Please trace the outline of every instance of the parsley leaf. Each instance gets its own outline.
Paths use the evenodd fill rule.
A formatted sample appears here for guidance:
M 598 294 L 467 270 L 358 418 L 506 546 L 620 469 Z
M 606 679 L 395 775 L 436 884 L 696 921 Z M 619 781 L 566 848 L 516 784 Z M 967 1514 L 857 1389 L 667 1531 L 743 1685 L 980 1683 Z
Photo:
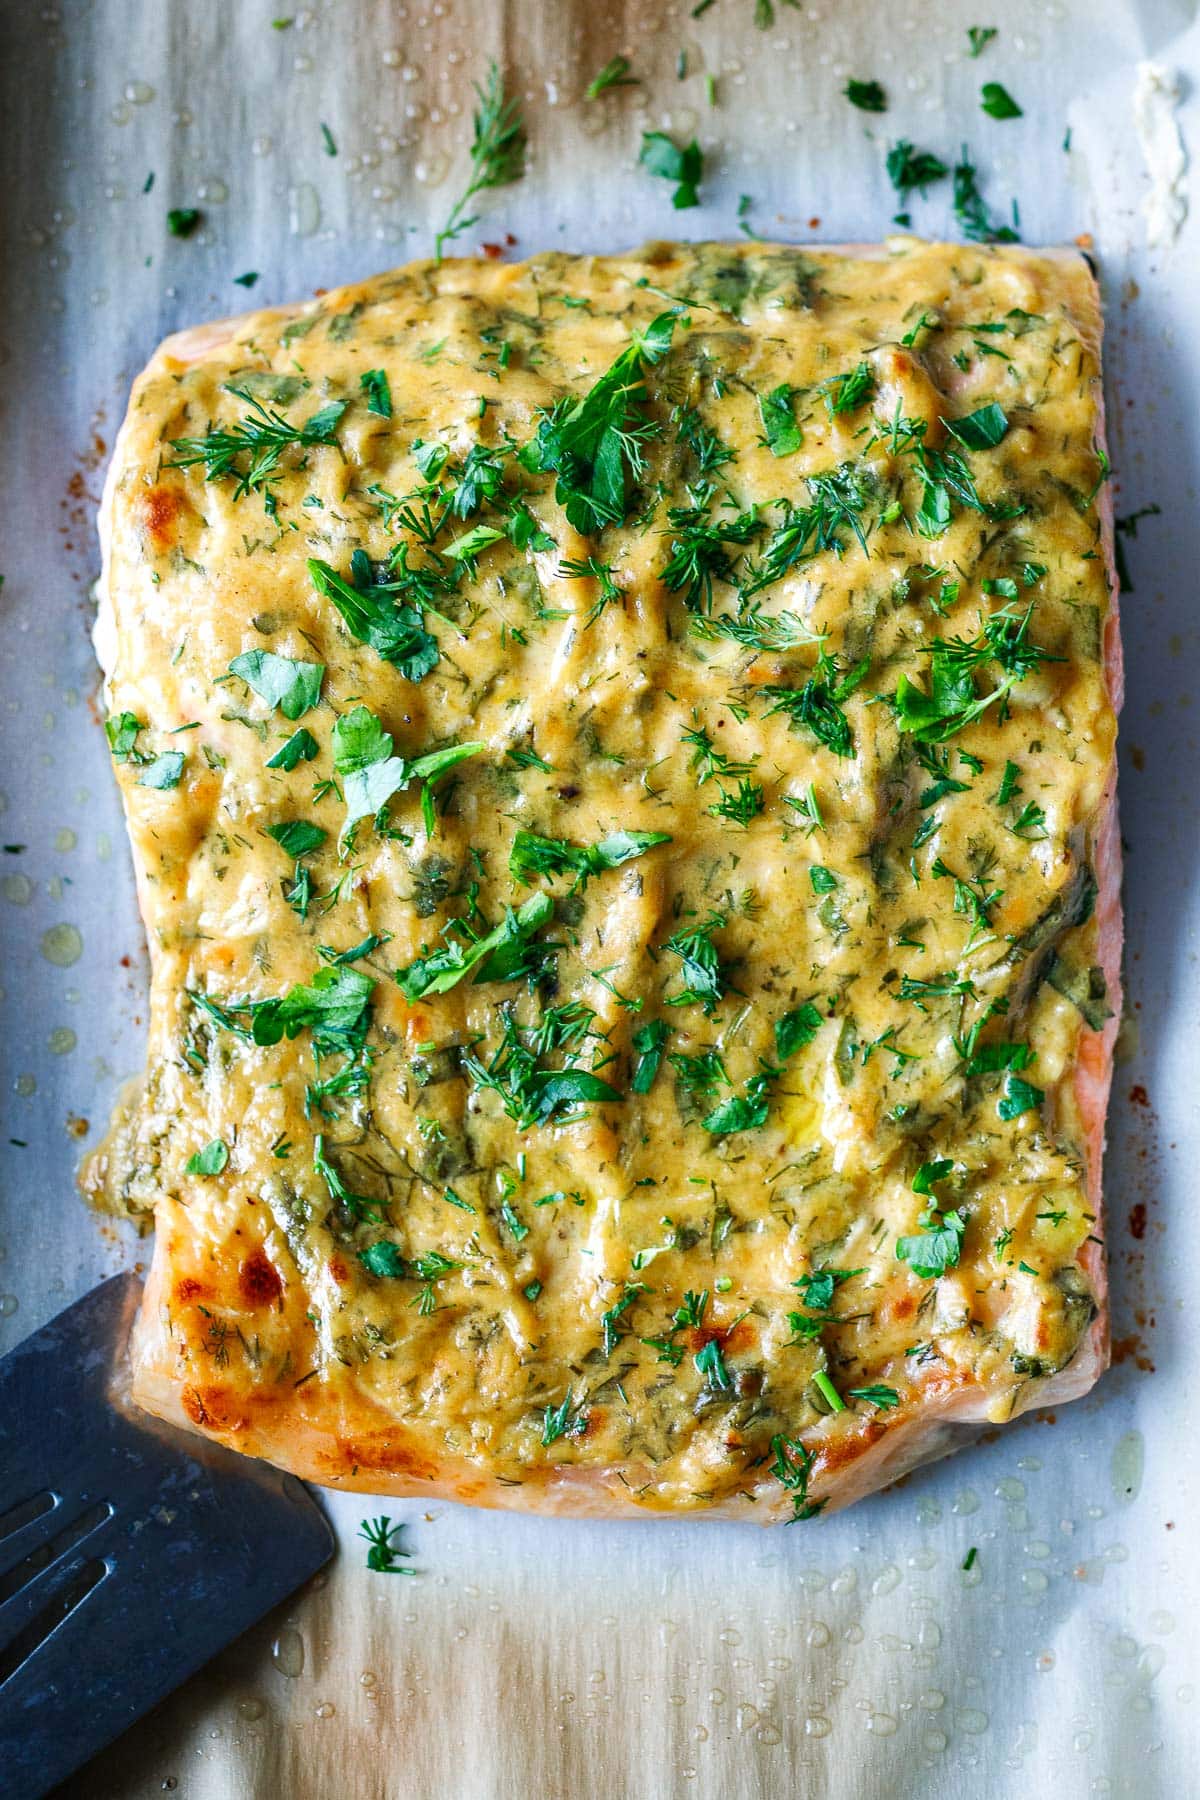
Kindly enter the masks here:
M 356 551 L 352 565 L 353 584 L 339 575 L 325 561 L 309 559 L 308 572 L 319 594 L 333 604 L 353 636 L 369 645 L 385 661 L 395 666 L 404 678 L 417 683 L 435 667 L 439 659 L 437 640 L 425 629 L 422 610 L 395 600 L 396 584 L 376 581 L 368 557 Z
M 295 721 L 318 703 L 326 665 L 283 657 L 272 652 L 255 649 L 236 656 L 229 665 L 230 672 L 244 681 L 254 693 L 272 707 L 277 707 L 288 720 Z
M 185 757 L 182 752 L 170 751 L 158 755 L 145 766 L 137 779 L 137 785 L 150 789 L 169 790 L 176 788 L 181 780 L 185 764 Z
M 289 857 L 299 858 L 312 852 L 324 843 L 328 834 L 323 828 L 311 822 L 302 820 L 291 820 L 266 826 L 267 835 L 276 841 Z
M 997 1102 L 997 1116 L 1004 1121 L 1012 1121 L 1031 1111 L 1039 1110 L 1045 1097 L 1043 1091 L 1013 1074 L 1008 1074 L 1003 1091 Z
M 713 934 L 725 927 L 727 921 L 723 915 L 714 913 L 701 925 L 678 931 L 666 940 L 664 948 L 681 959 L 684 987 L 679 993 L 667 996 L 667 1005 L 702 1004 L 706 1016 L 711 1016 L 718 1002 L 723 998 L 728 982 L 728 973 L 712 940 Z
M 643 1024 L 632 1032 L 632 1045 L 637 1054 L 631 1081 L 632 1091 L 640 1096 L 649 1092 L 660 1067 L 670 1028 L 661 1019 L 653 1019 Z
M 907 1261 L 916 1275 L 926 1279 L 936 1279 L 958 1264 L 966 1225 L 965 1215 L 958 1210 L 941 1213 L 929 1207 L 920 1216 L 918 1233 L 897 1239 L 896 1259 Z
M 797 390 L 785 381 L 767 393 L 758 395 L 758 404 L 767 446 L 775 458 L 792 455 L 803 446 L 803 432 L 793 416 L 793 397 Z
M 993 402 L 961 418 L 943 421 L 947 429 L 968 449 L 979 450 L 994 448 L 1006 436 L 1009 421 L 1002 408 Z
M 317 741 L 306 728 L 301 727 L 287 739 L 281 747 L 266 763 L 267 768 L 276 768 L 288 771 L 294 770 L 302 760 L 313 760 L 320 750 Z
M 988 43 L 994 39 L 998 34 L 997 28 L 989 28 L 973 26 L 968 28 L 969 53 L 972 58 L 978 58 Z
M 388 376 L 384 369 L 373 369 L 360 374 L 359 381 L 366 398 L 368 411 L 386 419 L 392 418 L 392 401 Z
M 547 413 L 541 413 L 535 437 L 520 452 L 521 463 L 533 472 L 555 471 L 558 477 L 554 495 L 565 510 L 568 521 L 584 535 L 594 535 L 606 526 L 625 519 L 628 480 L 639 477 L 644 465 L 642 445 L 658 428 L 638 411 L 647 396 L 642 378 L 644 365 L 658 363 L 669 348 L 677 313 L 660 314 L 618 357 L 587 393 L 578 398 L 564 397 Z
M 887 99 L 885 91 L 879 82 L 875 80 L 863 81 L 851 78 L 843 90 L 843 94 L 853 105 L 862 110 L 874 113 L 884 113 L 887 109 Z
M 886 171 L 902 204 L 914 189 L 924 197 L 929 184 L 944 178 L 950 173 L 947 165 L 931 152 L 918 149 L 907 140 L 899 140 L 889 148 L 886 159 Z
M 332 733 L 335 771 L 344 777 L 343 788 L 347 811 L 346 828 L 365 817 L 375 817 L 393 795 L 414 780 L 428 783 L 459 762 L 480 753 L 486 746 L 482 743 L 455 744 L 410 760 L 393 755 L 393 739 L 364 705 L 359 705 L 337 720 Z
M 774 1035 L 777 1055 L 785 1060 L 814 1040 L 823 1022 L 822 1016 L 816 1006 L 811 1003 L 805 1003 L 785 1014 L 774 1022 Z
M 981 90 L 981 106 L 983 111 L 995 120 L 1010 120 L 1023 116 L 1023 111 L 1001 83 L 992 81 L 984 84 Z
M 584 887 L 591 876 L 616 867 L 643 855 L 651 848 L 672 841 L 668 833 L 616 831 L 597 843 L 585 846 L 542 836 L 520 828 L 515 835 L 509 861 L 510 872 L 517 881 L 527 884 L 533 876 L 572 873 L 576 876 L 575 888 Z
M 205 1147 L 189 1156 L 185 1164 L 185 1173 L 207 1177 L 218 1175 L 226 1168 L 229 1158 L 228 1148 L 222 1139 L 218 1138 L 208 1143 Z
M 394 979 L 411 1005 L 426 995 L 448 992 L 472 972 L 475 982 L 510 980 L 523 972 L 520 953 L 553 912 L 553 901 L 541 892 L 529 898 L 516 913 L 510 907 L 501 923 L 485 935 L 465 944 L 457 938 L 450 939 L 441 948 L 418 957 L 411 964 L 394 972 Z
M 671 201 L 676 210 L 688 209 L 699 205 L 698 187 L 703 175 L 703 155 L 695 139 L 681 149 L 664 131 L 643 132 L 639 163 L 652 174 L 678 183 Z

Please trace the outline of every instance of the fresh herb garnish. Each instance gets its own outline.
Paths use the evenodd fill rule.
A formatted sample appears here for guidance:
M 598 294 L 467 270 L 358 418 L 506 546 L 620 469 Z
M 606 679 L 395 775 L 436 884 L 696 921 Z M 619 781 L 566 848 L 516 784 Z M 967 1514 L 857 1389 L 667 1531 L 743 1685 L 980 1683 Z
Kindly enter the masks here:
M 953 209 L 956 220 L 964 236 L 972 242 L 1004 242 L 1011 243 L 1019 241 L 1017 230 L 1012 227 L 994 222 L 978 187 L 977 172 L 964 146 L 953 171 Z
M 162 753 L 151 760 L 144 766 L 136 784 L 141 787 L 159 790 L 170 790 L 176 788 L 181 780 L 185 764 L 185 757 L 182 752 L 172 751 Z
M 767 717 L 783 711 L 793 729 L 804 729 L 836 756 L 850 758 L 855 754 L 852 729 L 841 707 L 865 677 L 870 663 L 865 659 L 844 673 L 840 672 L 837 660 L 822 653 L 817 660 L 816 673 L 799 688 L 768 686 L 760 691 L 774 700 Z
M 386 419 L 392 418 L 392 402 L 389 379 L 385 369 L 372 369 L 361 374 L 359 378 L 360 386 L 365 395 L 368 411 Z
M 367 1566 L 370 1571 L 414 1575 L 417 1571 L 397 1559 L 410 1557 L 410 1553 L 395 1541 L 403 1526 L 400 1521 L 393 1525 L 388 1515 L 382 1515 L 377 1518 L 364 1521 L 359 1528 L 359 1535 L 368 1543 Z M 291 20 L 275 22 L 277 28 L 283 24 L 291 24 Z
M 889 149 L 886 159 L 886 171 L 901 203 L 905 202 L 912 191 L 917 190 L 924 198 L 928 186 L 950 174 L 947 165 L 931 152 L 919 149 L 907 140 L 899 140 Z
M 432 836 L 433 824 L 429 784 L 458 763 L 481 752 L 486 746 L 480 742 L 448 746 L 410 760 L 393 754 L 393 739 L 367 707 L 359 705 L 337 720 L 333 732 L 334 768 L 343 778 L 343 790 L 347 811 L 345 830 L 362 818 L 377 816 L 393 795 L 415 780 L 423 784 L 423 804 L 427 834 Z
M 928 694 L 901 673 L 894 701 L 898 727 L 921 743 L 941 743 L 974 721 L 997 702 L 1003 702 L 1010 690 L 1043 663 L 1064 660 L 1032 642 L 1028 635 L 1033 609 L 1032 604 L 1022 613 L 1008 606 L 990 615 L 976 639 L 935 640 L 924 650 L 931 660 Z M 993 661 L 1002 672 L 994 688 L 980 696 L 975 685 L 975 672 Z
M 1023 116 L 1023 110 L 1000 82 L 993 81 L 984 84 L 981 90 L 981 109 L 995 120 L 1010 120 Z
M 498 66 L 492 62 L 484 87 L 476 86 L 478 105 L 473 118 L 474 133 L 470 153 L 470 174 L 466 187 L 452 207 L 446 223 L 435 238 L 435 260 L 441 263 L 444 244 L 456 238 L 476 223 L 478 215 L 465 216 L 465 210 L 478 193 L 514 183 L 524 175 L 526 135 L 519 101 L 507 95 Z
M 592 876 L 617 867 L 659 845 L 672 841 L 668 833 L 616 831 L 593 845 L 577 845 L 567 841 L 543 837 L 522 828 L 516 832 L 509 860 L 510 872 L 517 881 L 527 884 L 535 875 L 574 874 L 574 889 L 582 888 Z
M 228 1147 L 222 1139 L 217 1138 L 189 1156 L 185 1164 L 185 1173 L 206 1177 L 211 1177 L 222 1173 L 227 1165 L 229 1158 Z
M 418 607 L 398 601 L 395 595 L 405 584 L 376 578 L 376 571 L 364 552 L 356 551 L 352 559 L 353 582 L 348 582 L 322 560 L 309 559 L 308 572 L 319 594 L 334 605 L 352 635 L 370 646 L 385 661 L 393 665 L 406 680 L 420 681 L 435 667 L 439 659 L 437 640 L 424 628 L 424 615 Z
M 669 1029 L 663 1020 L 656 1019 L 648 1021 L 633 1031 L 631 1042 L 637 1056 L 630 1084 L 633 1092 L 639 1095 L 648 1093 L 659 1070 L 669 1033 Z
M 660 314 L 581 398 L 562 398 L 549 413 L 541 413 L 536 434 L 521 452 L 520 462 L 532 472 L 555 471 L 558 476 L 554 497 L 564 506 L 569 523 L 586 536 L 625 518 L 628 482 L 643 472 L 643 443 L 659 429 L 640 409 L 646 398 L 643 369 L 661 360 L 669 348 L 677 315 Z
M 973 26 L 968 28 L 969 53 L 972 58 L 978 58 L 988 43 L 992 41 L 998 34 L 997 28 L 989 28 Z
M 701 1004 L 706 1015 L 711 1016 L 718 1002 L 723 998 L 729 982 L 729 974 L 712 940 L 715 933 L 724 929 L 727 922 L 723 915 L 713 913 L 700 925 L 680 930 L 667 939 L 664 948 L 679 958 L 682 965 L 681 973 L 684 985 L 681 991 L 667 997 L 667 1005 Z
M 842 91 L 845 97 L 856 107 L 867 112 L 882 113 L 887 110 L 887 96 L 881 84 L 875 80 L 858 80 L 851 77 Z
M 198 209 L 191 207 L 170 209 L 166 216 L 167 227 L 170 234 L 177 237 L 185 238 L 191 235 L 199 225 L 202 215 Z
M 808 1493 L 809 1482 L 816 1460 L 816 1454 L 806 1448 L 800 1440 L 776 1433 L 770 1440 L 770 1447 L 774 1457 L 770 1472 L 791 1492 L 793 1507 L 792 1522 L 811 1519 L 823 1509 L 824 1501 L 810 1501 Z
M 233 496 L 235 503 L 251 491 L 264 491 L 276 479 L 283 454 L 288 449 L 336 445 L 336 430 L 348 403 L 341 401 L 329 402 L 300 425 L 291 424 L 278 410 L 269 409 L 248 390 L 231 386 L 230 390 L 252 410 L 230 427 L 211 427 L 204 437 L 169 440 L 177 455 L 168 467 L 186 468 L 203 463 L 206 481 L 211 482 L 233 475 L 238 479 Z
M 628 58 L 622 55 L 617 55 L 612 58 L 589 83 L 585 91 L 585 100 L 594 100 L 607 91 L 614 88 L 638 84 L 638 79 L 630 74 L 631 65 Z
M 310 761 L 318 755 L 319 745 L 307 728 L 302 727 L 291 735 L 275 754 L 267 760 L 265 767 L 293 771 L 301 761 Z
M 235 657 L 229 665 L 230 672 L 245 682 L 255 694 L 270 706 L 278 708 L 285 718 L 293 722 L 318 704 L 325 668 L 324 664 L 302 661 L 255 649 Z
M 525 951 L 536 933 L 553 915 L 553 901 L 541 892 L 528 899 L 517 912 L 509 908 L 498 926 L 479 937 L 450 936 L 440 949 L 425 952 L 404 968 L 395 971 L 394 978 L 410 1005 L 428 995 L 449 992 L 470 973 L 475 983 L 518 979 L 529 971 Z M 467 932 L 465 921 L 455 919 L 447 929 L 455 928 L 459 934 Z
M 678 210 L 688 209 L 699 205 L 698 187 L 703 175 L 703 155 L 695 138 L 685 147 L 678 147 L 667 133 L 661 131 L 643 132 L 639 163 L 652 174 L 677 183 L 672 199 L 673 207 Z
M 794 416 L 793 403 L 796 390 L 786 382 L 757 397 L 764 434 L 764 441 L 774 457 L 780 458 L 794 454 L 803 446 L 803 432 Z

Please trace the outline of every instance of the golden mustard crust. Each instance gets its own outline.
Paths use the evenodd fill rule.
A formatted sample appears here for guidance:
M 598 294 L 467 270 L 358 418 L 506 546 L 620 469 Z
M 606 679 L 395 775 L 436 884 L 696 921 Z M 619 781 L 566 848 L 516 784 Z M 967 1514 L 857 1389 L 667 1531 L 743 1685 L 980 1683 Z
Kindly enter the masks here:
M 136 1378 L 143 1403 L 323 1482 L 576 1512 L 699 1511 L 770 1519 L 846 1502 L 944 1446 L 955 1422 L 1000 1419 L 1091 1385 L 1106 1355 L 1099 1179 L 1121 935 L 1112 776 L 1119 684 L 1094 279 L 1075 254 L 900 241 L 868 252 L 743 245 L 660 246 L 628 257 L 420 263 L 319 298 L 169 339 L 136 384 L 108 482 L 100 633 L 110 725 L 153 963 L 148 1071 L 85 1177 L 95 1202 L 158 1223 Z

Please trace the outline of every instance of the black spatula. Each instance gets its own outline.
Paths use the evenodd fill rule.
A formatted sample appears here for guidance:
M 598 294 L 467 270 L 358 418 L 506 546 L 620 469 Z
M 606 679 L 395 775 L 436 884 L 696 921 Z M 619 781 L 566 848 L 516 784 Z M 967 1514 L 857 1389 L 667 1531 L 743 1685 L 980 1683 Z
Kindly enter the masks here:
M 124 1404 L 113 1392 L 141 1289 L 134 1276 L 120 1276 L 97 1288 L 0 1361 L 0 1788 L 9 1800 L 36 1800 L 90 1758 L 320 1568 L 334 1552 L 334 1537 L 322 1512 L 296 1479 L 174 1429 Z

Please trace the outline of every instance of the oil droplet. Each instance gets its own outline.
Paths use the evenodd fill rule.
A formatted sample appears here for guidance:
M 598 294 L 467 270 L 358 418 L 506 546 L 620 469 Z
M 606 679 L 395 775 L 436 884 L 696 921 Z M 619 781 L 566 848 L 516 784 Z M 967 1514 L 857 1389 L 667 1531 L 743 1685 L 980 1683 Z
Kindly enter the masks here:
M 743 1703 L 737 1707 L 735 1716 L 738 1729 L 744 1732 L 749 1730 L 758 1723 L 760 1715 L 757 1708 L 747 1703 Z
M 9 1294 L 0 1294 L 0 1317 L 6 1318 L 11 1317 L 18 1311 L 19 1302 L 16 1296 Z
M 917 1634 L 917 1642 L 922 1649 L 935 1650 L 941 1645 L 942 1639 L 941 1626 L 937 1622 L 930 1620 L 921 1621 Z
M 17 1076 L 13 1084 L 14 1090 L 20 1097 L 26 1098 L 31 1097 L 36 1093 L 37 1085 L 35 1076 L 29 1073 L 24 1073 Z
M 979 1709 L 968 1708 L 960 1710 L 957 1716 L 957 1722 L 960 1729 L 971 1735 L 980 1735 L 987 1731 L 989 1722 L 988 1715 Z
M 6 900 L 15 905 L 27 905 L 33 897 L 33 885 L 29 878 L 20 873 L 14 873 L 4 877 L 0 887 Z
M 1167 1635 L 1175 1629 L 1176 1621 L 1173 1615 L 1166 1611 L 1156 1611 L 1150 1615 L 1149 1622 L 1151 1630 L 1160 1635 Z
M 43 957 L 52 964 L 59 967 L 69 967 L 76 963 L 82 954 L 83 940 L 79 930 L 72 924 L 61 922 L 49 928 L 43 933 L 40 946 Z
M 1165 1654 L 1160 1646 L 1152 1645 L 1143 1649 L 1137 1661 L 1136 1676 L 1140 1682 L 1148 1683 L 1154 1680 L 1161 1671 L 1165 1663 Z
M 333 1703 L 328 1701 L 324 1701 L 317 1704 L 314 1710 L 316 1718 L 327 1719 L 335 1715 L 336 1709 Z
M 869 1715 L 866 1722 L 868 1731 L 880 1736 L 889 1736 L 895 1734 L 898 1728 L 898 1722 L 894 1716 L 883 1713 L 876 1712 Z
M 1026 1496 L 1026 1489 L 1024 1483 L 1014 1477 L 1006 1477 L 997 1482 L 994 1491 L 997 1496 L 1012 1502 L 1022 1501 Z
M 709 1693 L 709 1702 L 714 1706 L 719 1706 L 723 1704 L 727 1696 L 725 1690 L 715 1686 Z
M 884 1567 L 871 1583 L 871 1590 L 873 1595 L 885 1595 L 895 1590 L 899 1585 L 902 1578 L 900 1570 L 892 1563 Z
M 314 235 L 320 226 L 321 210 L 319 197 L 313 183 L 303 182 L 289 189 L 289 229 L 292 235 L 304 238 Z
M 829 1736 L 832 1730 L 832 1725 L 829 1719 L 822 1715 L 810 1715 L 806 1718 L 804 1729 L 807 1736 L 814 1738 L 823 1738 Z
M 1049 1579 L 1041 1569 L 1030 1569 L 1022 1571 L 1021 1582 L 1026 1591 L 1032 1594 L 1040 1594 L 1045 1592 L 1049 1585 Z
M 68 852 L 74 849 L 77 843 L 77 834 L 69 828 L 63 828 L 56 833 L 54 844 L 55 850 L 60 853 Z
M 1144 1469 L 1144 1442 L 1141 1432 L 1132 1431 L 1125 1434 L 1117 1441 L 1112 1453 L 1110 1468 L 1110 1476 L 1113 1493 L 1117 1500 L 1125 1504 L 1131 1503 L 1137 1496 L 1141 1488 Z
M 829 1645 L 831 1641 L 831 1633 L 829 1628 L 824 1622 L 818 1621 L 811 1625 L 807 1633 L 806 1641 L 809 1647 L 816 1648 L 823 1648 Z
M 253 1721 L 263 1717 L 266 1710 L 264 1703 L 257 1698 L 249 1697 L 238 1702 L 237 1711 L 240 1716 L 249 1721 Z
M 981 1504 L 977 1491 L 967 1488 L 956 1496 L 951 1509 L 954 1514 L 961 1516 L 968 1516 L 976 1512 Z
M 1091 1746 L 1094 1740 L 1094 1733 L 1090 1730 L 1083 1730 L 1076 1733 L 1073 1739 L 1073 1748 L 1079 1752 L 1084 1752 Z
M 67 1055 L 76 1047 L 77 1039 L 75 1032 L 68 1027 L 59 1027 L 52 1031 L 48 1040 L 48 1046 L 52 1054 L 59 1055 Z
M 102 832 L 97 834 L 96 843 L 96 854 L 99 861 L 106 862 L 112 858 L 112 842 L 109 834 Z
M 303 1671 L 305 1660 L 305 1651 L 303 1639 L 297 1631 L 291 1628 L 285 1628 L 279 1632 L 272 1646 L 271 1654 L 274 1665 L 281 1674 L 290 1679 L 297 1678 Z
M 765 1721 L 757 1727 L 754 1734 L 756 1741 L 762 1744 L 773 1746 L 782 1742 L 782 1733 L 774 1723 L 769 1721 Z
M 122 91 L 124 99 L 134 105 L 144 105 L 150 103 L 155 97 L 155 91 L 153 87 L 141 80 L 134 80 L 127 83 Z
M 929 1711 L 939 1711 L 945 1704 L 945 1694 L 938 1690 L 926 1690 L 918 1698 L 918 1705 L 923 1709 Z
M 948 1743 L 948 1736 L 940 1730 L 930 1729 L 924 1732 L 922 1736 L 922 1744 L 926 1751 L 932 1754 L 936 1754 L 944 1751 Z

